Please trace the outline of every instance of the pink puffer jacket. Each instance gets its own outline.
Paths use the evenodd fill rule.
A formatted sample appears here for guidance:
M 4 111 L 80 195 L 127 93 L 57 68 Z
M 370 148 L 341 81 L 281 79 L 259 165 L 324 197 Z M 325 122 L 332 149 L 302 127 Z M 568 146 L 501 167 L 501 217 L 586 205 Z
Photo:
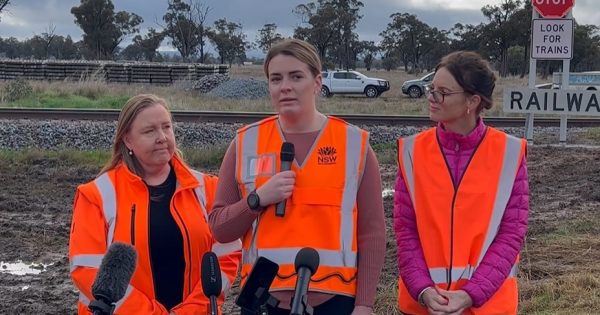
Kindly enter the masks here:
M 524 242 L 528 222 L 529 196 L 528 178 L 525 158 L 518 171 L 510 198 L 498 231 L 497 235 L 483 259 L 470 280 L 462 289 L 468 293 L 472 299 L 474 308 L 484 304 L 497 290 L 508 275 Z M 394 207 L 394 228 L 398 249 L 398 258 L 399 272 L 412 297 L 417 300 L 419 294 L 426 288 L 434 285 L 429 275 L 418 235 L 415 213 L 412 203 L 401 173 L 398 172 L 395 186 Z M 440 141 L 452 175 L 456 179 L 462 175 L 475 148 L 485 133 L 486 126 L 480 118 L 476 128 L 469 135 L 464 136 L 444 130 L 440 124 L 437 129 Z

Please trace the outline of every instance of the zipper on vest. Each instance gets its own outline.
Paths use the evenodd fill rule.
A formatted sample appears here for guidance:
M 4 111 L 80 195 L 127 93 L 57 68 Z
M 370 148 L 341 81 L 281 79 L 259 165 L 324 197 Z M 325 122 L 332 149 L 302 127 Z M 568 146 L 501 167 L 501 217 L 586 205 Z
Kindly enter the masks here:
M 180 222 L 186 237 L 186 243 L 188 251 L 188 255 L 189 255 L 186 260 L 186 264 L 190 268 L 190 272 L 188 272 L 188 295 L 191 294 L 192 288 L 192 282 L 191 275 L 192 277 L 191 266 L 191 249 L 190 236 L 186 225 L 179 212 L 175 206 L 173 204 L 173 209 L 174 209 Z M 173 203 L 173 201 L 170 202 Z M 185 257 L 185 252 L 184 255 Z
M 447 270 L 447 276 L 446 274 L 447 282 L 447 286 L 446 290 L 450 290 L 451 285 L 452 281 L 453 257 L 454 243 L 454 213 L 456 197 L 457 193 L 456 187 L 453 194 L 451 210 L 450 227 L 450 252 L 449 267 Z
M 130 239 L 131 245 L 135 245 L 135 226 L 136 208 L 136 204 L 132 204 L 131 210 L 130 229 Z

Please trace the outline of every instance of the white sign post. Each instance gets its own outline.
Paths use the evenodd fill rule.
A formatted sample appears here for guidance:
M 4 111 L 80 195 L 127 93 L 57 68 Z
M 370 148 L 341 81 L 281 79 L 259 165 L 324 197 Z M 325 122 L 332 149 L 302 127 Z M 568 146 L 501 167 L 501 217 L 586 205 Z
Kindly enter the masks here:
M 536 80 L 536 65 L 537 59 L 562 60 L 563 62 L 561 89 L 568 89 L 569 84 L 570 60 L 572 58 L 573 42 L 573 23 L 571 10 L 574 3 L 570 0 L 568 5 L 566 0 L 560 1 L 550 0 L 546 1 L 536 0 L 533 3 L 536 9 L 532 11 L 532 29 L 531 52 L 528 85 L 529 89 L 534 89 Z M 555 6 L 567 5 L 564 9 L 568 12 L 565 18 L 552 19 L 548 18 L 540 19 L 537 11 L 539 5 L 557 5 Z M 527 113 L 527 119 L 525 127 L 525 136 L 529 143 L 533 143 L 533 130 L 534 112 L 541 112 L 534 110 L 526 110 L 521 112 Z M 561 144 L 566 144 L 567 116 L 565 112 L 556 111 L 552 111 L 560 114 L 560 131 L 559 140 Z M 509 111 L 507 107 L 507 101 L 505 98 L 504 103 L 505 110 Z M 559 7 L 553 7 L 545 9 L 555 9 Z M 556 16 L 562 17 L 563 13 Z M 504 93 L 505 97 L 508 93 Z

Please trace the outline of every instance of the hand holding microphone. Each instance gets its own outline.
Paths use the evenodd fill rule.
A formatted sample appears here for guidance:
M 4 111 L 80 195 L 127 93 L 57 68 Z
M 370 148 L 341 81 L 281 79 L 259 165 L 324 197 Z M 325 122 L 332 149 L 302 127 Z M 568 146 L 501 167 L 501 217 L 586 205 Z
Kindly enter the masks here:
M 291 164 L 294 158 L 294 144 L 287 142 L 283 142 L 281 150 L 281 171 L 273 176 L 263 185 L 256 190 L 256 192 L 259 196 L 260 200 L 260 206 L 264 207 L 272 204 L 276 204 L 276 216 L 283 216 L 285 211 L 285 200 L 290 197 L 294 188 L 296 174 L 291 169 Z
M 116 242 L 109 246 L 108 250 L 103 258 L 94 282 L 92 286 L 92 294 L 95 300 L 90 302 L 89 307 L 90 311 L 95 315 L 111 315 L 114 310 L 114 304 L 124 297 L 131 278 L 135 270 L 137 255 L 135 249 L 130 245 L 124 243 Z

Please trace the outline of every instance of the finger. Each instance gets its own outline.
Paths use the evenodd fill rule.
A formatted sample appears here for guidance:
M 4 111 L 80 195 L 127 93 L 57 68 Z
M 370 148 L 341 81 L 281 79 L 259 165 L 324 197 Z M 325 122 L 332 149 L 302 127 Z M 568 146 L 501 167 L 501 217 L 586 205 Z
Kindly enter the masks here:
M 434 298 L 433 299 L 437 304 L 442 305 L 447 305 L 449 301 L 450 300 L 442 295 L 436 295 L 432 297 Z
M 288 178 L 295 178 L 295 172 L 290 170 L 291 171 L 284 171 L 277 174 L 281 176 L 281 177 Z

